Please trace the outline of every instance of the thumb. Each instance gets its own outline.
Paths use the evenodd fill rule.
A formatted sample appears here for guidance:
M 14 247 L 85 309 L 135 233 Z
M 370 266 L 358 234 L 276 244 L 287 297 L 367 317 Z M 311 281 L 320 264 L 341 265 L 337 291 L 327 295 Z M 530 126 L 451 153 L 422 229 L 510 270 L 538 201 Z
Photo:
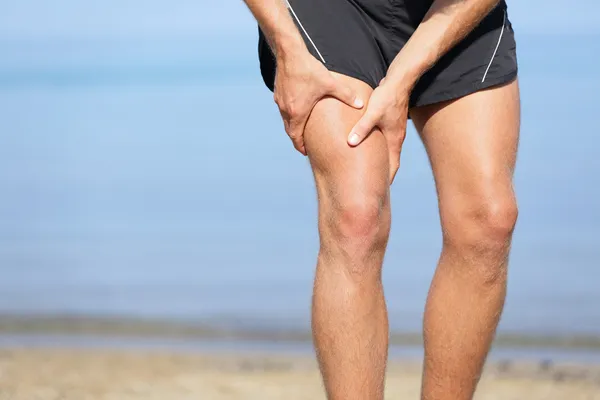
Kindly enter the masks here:
M 352 107 L 357 109 L 361 109 L 364 105 L 364 101 L 360 97 L 355 94 L 353 90 L 343 84 L 334 78 L 332 77 L 331 83 L 328 92 L 328 94 L 334 97 L 348 105 Z
M 375 113 L 367 111 L 356 124 L 351 131 L 348 137 L 348 143 L 352 146 L 356 146 L 362 142 L 373 130 L 379 121 L 379 117 Z

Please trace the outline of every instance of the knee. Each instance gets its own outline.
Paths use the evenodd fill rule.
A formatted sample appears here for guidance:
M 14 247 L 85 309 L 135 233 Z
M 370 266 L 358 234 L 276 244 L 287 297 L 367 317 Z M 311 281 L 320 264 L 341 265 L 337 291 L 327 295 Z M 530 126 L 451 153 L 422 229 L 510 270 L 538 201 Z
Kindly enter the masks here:
M 332 227 L 333 227 L 337 237 L 343 241 L 365 241 L 370 242 L 379 236 L 383 221 L 382 214 L 382 207 L 380 203 L 377 199 L 366 199 L 353 199 L 340 206 L 334 216 Z
M 326 248 L 339 254 L 349 261 L 348 265 L 353 265 L 357 268 L 362 268 L 369 257 L 383 255 L 388 238 L 390 221 L 389 212 L 389 207 L 385 198 L 374 196 L 367 196 L 363 195 L 349 198 L 337 199 L 332 207 L 323 215 L 322 236 L 322 243 Z
M 472 215 L 471 219 L 476 229 L 480 234 L 483 240 L 492 244 L 504 244 L 509 242 L 512 236 L 518 217 L 518 208 L 514 197 L 499 197 L 490 201 L 484 202 L 475 207 L 476 212 Z
M 473 257 L 492 257 L 505 256 L 509 249 L 512 236 L 518 217 L 518 209 L 516 201 L 513 195 L 482 197 L 486 200 L 474 200 L 453 211 L 444 225 L 444 235 L 445 243 L 453 247 L 466 255 Z

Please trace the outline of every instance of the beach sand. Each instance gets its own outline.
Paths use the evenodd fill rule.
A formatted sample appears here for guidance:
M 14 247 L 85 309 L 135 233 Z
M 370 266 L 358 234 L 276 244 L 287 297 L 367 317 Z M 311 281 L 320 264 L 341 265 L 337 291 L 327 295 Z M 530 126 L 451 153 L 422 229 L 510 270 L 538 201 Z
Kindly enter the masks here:
M 127 400 L 131 399 L 160 400 L 227 400 L 278 400 L 325 399 L 315 362 L 312 358 L 305 356 L 284 355 L 280 356 L 251 354 L 190 354 L 161 351 L 124 350 L 0 349 L 0 400 Z M 488 363 L 476 400 L 549 400 L 553 399 L 584 400 L 600 399 L 600 366 L 509 362 L 510 361 Z M 389 367 L 386 399 L 419 399 L 420 366 L 417 362 L 392 360 Z

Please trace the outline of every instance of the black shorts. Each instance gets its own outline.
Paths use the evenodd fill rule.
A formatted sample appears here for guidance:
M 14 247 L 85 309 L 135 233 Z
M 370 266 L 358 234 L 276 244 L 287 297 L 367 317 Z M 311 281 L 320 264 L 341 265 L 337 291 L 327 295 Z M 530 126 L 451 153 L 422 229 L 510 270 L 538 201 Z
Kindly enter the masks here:
M 289 11 L 303 37 L 310 52 L 330 70 L 361 80 L 375 88 L 384 77 L 390 64 L 423 19 L 433 0 L 289 0 Z M 516 46 L 513 28 L 508 18 L 506 2 L 502 0 L 468 36 L 446 54 L 428 71 L 421 78 L 413 90 L 410 107 L 420 106 L 458 98 L 485 88 L 509 82 L 517 76 Z M 276 65 L 273 54 L 259 28 L 259 54 L 262 76 L 269 89 L 273 90 Z

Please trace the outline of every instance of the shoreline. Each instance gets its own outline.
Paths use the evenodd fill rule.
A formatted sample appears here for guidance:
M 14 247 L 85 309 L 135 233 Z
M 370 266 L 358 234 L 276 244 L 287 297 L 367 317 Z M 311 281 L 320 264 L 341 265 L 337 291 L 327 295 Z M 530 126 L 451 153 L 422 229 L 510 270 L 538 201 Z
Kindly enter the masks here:
M 262 329 L 243 329 L 205 323 L 124 318 L 61 316 L 13 316 L 0 317 L 0 400 L 93 400 L 162 400 L 166 399 L 241 400 L 316 400 L 325 398 L 311 342 L 306 332 Z M 600 400 L 600 348 L 586 345 L 595 343 L 594 338 L 564 337 L 553 338 L 516 335 L 510 340 L 501 338 L 488 359 L 476 398 L 483 400 L 526 399 L 531 400 L 566 399 Z M 386 399 L 419 399 L 423 355 L 419 335 L 396 333 L 390 351 L 386 381 Z
M 66 337 L 120 338 L 127 340 L 144 339 L 196 341 L 223 341 L 257 343 L 265 342 L 295 345 L 310 344 L 312 339 L 309 330 L 277 328 L 259 323 L 217 323 L 201 320 L 197 322 L 178 320 L 101 316 L 61 315 L 28 315 L 6 314 L 0 316 L 0 337 L 34 336 L 43 337 L 61 336 Z M 562 334 L 544 334 L 499 332 L 494 343 L 494 349 L 546 349 L 597 352 L 600 359 L 600 335 Z M 391 331 L 390 336 L 390 346 L 413 347 L 422 346 L 422 338 L 420 333 Z

